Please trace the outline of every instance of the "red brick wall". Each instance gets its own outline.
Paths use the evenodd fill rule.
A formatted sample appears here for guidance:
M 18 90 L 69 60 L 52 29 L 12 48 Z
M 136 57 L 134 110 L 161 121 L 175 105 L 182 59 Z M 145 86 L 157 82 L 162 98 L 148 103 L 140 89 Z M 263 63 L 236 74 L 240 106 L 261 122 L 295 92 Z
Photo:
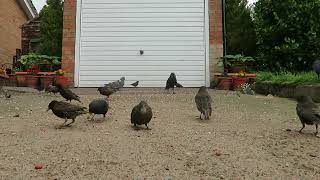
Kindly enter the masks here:
M 76 11 L 76 0 L 64 0 L 64 23 L 63 38 L 62 61 L 62 68 L 66 71 L 68 76 L 73 80 L 75 65 L 74 66 L 75 58 L 75 45 Z M 210 70 L 210 75 L 213 80 L 213 73 L 216 69 L 216 63 L 219 57 L 223 56 L 223 40 L 222 5 L 222 0 L 209 0 L 210 34 L 210 66 L 209 64 Z
M 16 52 L 16 48 L 21 48 L 21 31 L 20 26 L 24 24 L 28 19 L 24 12 L 20 7 L 17 1 L 13 0 L 0 0 L 0 64 L 7 63 L 12 63 L 12 59 Z
M 74 62 L 75 64 L 75 48 L 76 28 L 76 0 L 64 0 L 64 22 L 63 26 L 64 26 L 63 31 L 63 35 L 62 62 L 62 68 L 65 72 L 66 70 L 66 75 L 71 78 L 71 82 L 73 82 L 74 73 L 75 67 Z

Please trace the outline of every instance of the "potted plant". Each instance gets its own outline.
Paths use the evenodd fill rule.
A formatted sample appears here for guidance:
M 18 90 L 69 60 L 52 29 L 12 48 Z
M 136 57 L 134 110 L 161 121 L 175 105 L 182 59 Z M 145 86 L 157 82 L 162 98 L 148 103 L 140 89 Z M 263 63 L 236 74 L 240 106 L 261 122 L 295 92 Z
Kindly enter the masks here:
M 238 54 L 236 55 L 227 55 L 221 58 L 220 59 L 220 63 L 223 62 L 225 66 L 229 73 L 238 73 L 241 71 L 248 71 L 248 69 L 247 67 L 253 63 L 254 63 L 255 59 L 249 56 L 245 56 Z
M 240 90 L 242 85 L 248 82 L 248 78 L 246 76 L 246 72 L 244 71 L 240 71 L 236 76 L 232 77 L 233 86 L 234 90 Z
M 221 60 L 219 61 L 218 62 L 218 66 L 223 68 L 223 71 L 222 76 L 218 76 L 217 78 L 218 82 L 218 86 L 217 84 L 218 89 L 223 90 L 230 90 L 232 86 L 232 78 L 228 76 L 228 63 L 224 57 L 223 57 L 219 59 Z
M 35 88 L 39 85 L 38 80 L 37 74 L 39 71 L 39 66 L 37 65 L 32 65 L 31 69 L 27 69 L 27 71 L 29 74 L 26 79 L 27 83 L 27 86 L 30 87 Z

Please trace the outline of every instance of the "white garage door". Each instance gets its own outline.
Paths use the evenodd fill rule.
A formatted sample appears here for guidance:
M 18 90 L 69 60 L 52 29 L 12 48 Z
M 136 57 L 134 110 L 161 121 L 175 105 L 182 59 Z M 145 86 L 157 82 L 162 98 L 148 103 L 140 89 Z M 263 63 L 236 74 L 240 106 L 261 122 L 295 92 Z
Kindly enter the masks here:
M 171 72 L 175 72 L 180 83 L 187 87 L 198 87 L 206 84 L 206 55 L 205 0 L 81 0 L 77 6 L 82 8 L 77 14 L 81 15 L 78 40 L 78 54 L 76 60 L 76 84 L 80 87 L 95 87 L 102 86 L 104 83 L 120 79 L 121 75 L 126 77 L 126 85 L 139 80 L 142 87 L 164 87 L 167 79 Z M 143 51 L 142 55 L 139 53 Z

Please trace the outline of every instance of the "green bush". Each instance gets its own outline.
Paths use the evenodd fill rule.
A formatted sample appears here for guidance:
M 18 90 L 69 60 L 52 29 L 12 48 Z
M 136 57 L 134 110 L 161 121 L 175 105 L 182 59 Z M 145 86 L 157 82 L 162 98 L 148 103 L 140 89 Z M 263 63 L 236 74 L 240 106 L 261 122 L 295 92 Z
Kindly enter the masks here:
M 259 82 L 264 81 L 270 81 L 275 84 L 281 84 L 285 83 L 296 84 L 317 83 L 319 83 L 320 81 L 319 79 L 318 81 L 317 75 L 313 72 L 303 72 L 295 74 L 290 72 L 282 72 L 278 73 L 266 72 L 259 72 L 258 71 L 256 80 Z
M 256 2 L 254 10 L 254 19 L 257 37 L 258 55 L 258 59 L 257 59 L 261 69 L 271 71 L 283 71 L 298 72 L 309 71 L 314 60 L 319 58 L 320 46 L 320 25 L 319 21 L 320 17 L 320 0 L 260 0 Z

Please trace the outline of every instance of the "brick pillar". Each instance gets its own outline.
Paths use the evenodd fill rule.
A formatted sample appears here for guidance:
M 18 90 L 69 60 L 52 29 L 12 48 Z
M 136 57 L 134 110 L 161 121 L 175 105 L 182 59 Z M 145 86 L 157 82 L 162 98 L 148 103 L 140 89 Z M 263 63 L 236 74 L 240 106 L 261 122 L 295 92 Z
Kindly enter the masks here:
M 64 0 L 64 8 L 63 29 L 63 34 L 62 61 L 62 69 L 66 72 L 66 76 L 70 78 L 73 86 L 74 80 L 75 60 L 75 49 L 76 29 L 76 0 Z
M 209 52 L 210 66 L 209 64 L 210 72 L 210 80 L 212 81 L 214 77 L 214 72 L 221 72 L 224 70 L 217 66 L 217 61 L 218 63 L 219 58 L 223 56 L 223 21 L 222 16 L 223 18 L 222 4 L 222 0 L 210 0 L 209 3 L 209 13 L 210 33 L 210 43 Z

